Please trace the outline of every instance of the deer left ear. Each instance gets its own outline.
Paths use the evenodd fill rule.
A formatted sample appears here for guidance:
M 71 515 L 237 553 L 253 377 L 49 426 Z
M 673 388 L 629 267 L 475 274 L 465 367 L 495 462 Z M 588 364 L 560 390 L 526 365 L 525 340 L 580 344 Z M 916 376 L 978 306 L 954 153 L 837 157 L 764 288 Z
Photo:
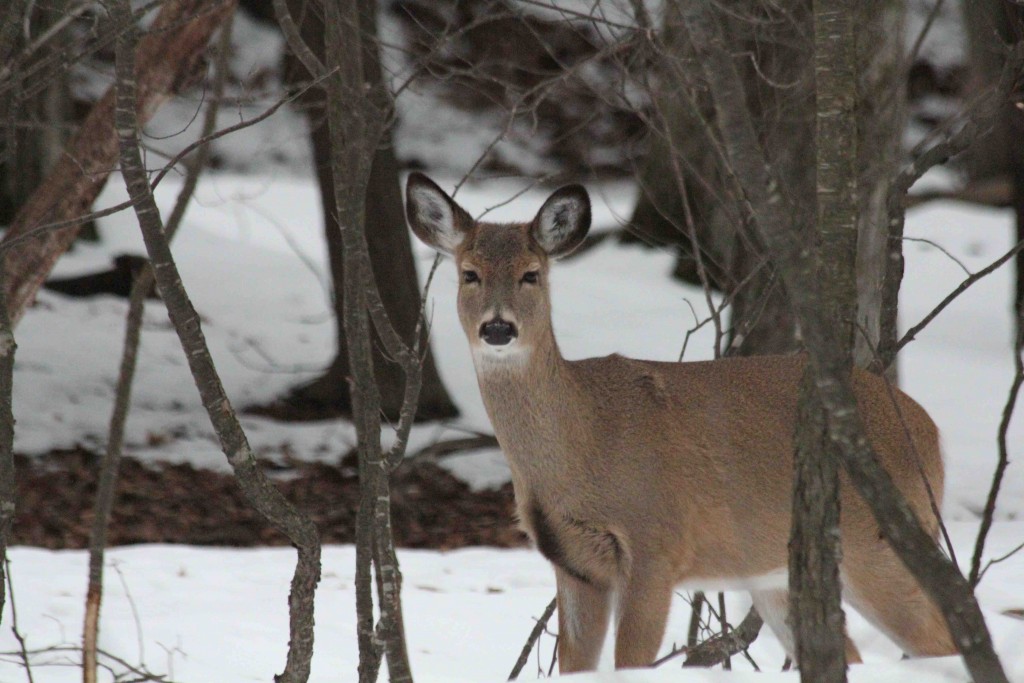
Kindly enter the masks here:
M 534 238 L 551 258 L 560 258 L 569 254 L 580 245 L 587 234 L 591 224 L 591 207 L 588 193 L 582 185 L 570 185 L 557 190 L 543 205 L 535 218 L 531 229 Z

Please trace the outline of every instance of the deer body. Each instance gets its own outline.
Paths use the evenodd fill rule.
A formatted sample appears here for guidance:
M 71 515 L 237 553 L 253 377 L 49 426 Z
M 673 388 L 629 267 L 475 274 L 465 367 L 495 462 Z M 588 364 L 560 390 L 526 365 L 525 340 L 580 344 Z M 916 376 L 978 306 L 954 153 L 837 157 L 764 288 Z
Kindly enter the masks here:
M 786 621 L 787 571 L 797 394 L 805 360 L 800 357 L 760 357 L 684 363 L 645 362 L 616 355 L 569 362 L 560 354 L 552 329 L 547 274 L 549 261 L 577 247 L 589 227 L 589 202 L 581 186 L 564 187 L 547 201 L 531 224 L 478 224 L 424 175 L 413 174 L 409 181 L 407 213 L 413 230 L 428 243 L 454 256 L 460 272 L 459 315 L 468 336 L 484 404 L 511 469 L 519 521 L 555 569 L 558 588 L 560 671 L 595 669 L 612 611 L 617 617 L 616 667 L 649 666 L 661 645 L 673 589 L 680 584 L 748 589 L 765 619 L 792 655 L 795 646 Z M 883 540 L 867 506 L 844 479 L 841 485 L 844 597 L 912 654 L 933 655 L 955 652 L 942 618 Z M 853 377 L 859 408 L 878 456 L 928 530 L 938 532 L 924 480 L 941 503 L 943 470 L 936 428 L 922 407 L 895 389 L 896 406 L 882 379 L 858 370 Z M 860 659 L 851 642 L 847 656 Z

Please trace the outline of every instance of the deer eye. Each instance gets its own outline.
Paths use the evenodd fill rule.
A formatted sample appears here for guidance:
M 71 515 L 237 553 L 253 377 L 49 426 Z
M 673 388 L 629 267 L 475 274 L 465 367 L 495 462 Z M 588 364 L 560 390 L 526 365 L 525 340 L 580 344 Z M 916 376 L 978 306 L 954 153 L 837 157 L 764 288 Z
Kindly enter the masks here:
M 462 273 L 462 282 L 468 284 L 472 283 L 476 283 L 480 281 L 480 279 L 476 271 L 470 270 L 463 270 Z
M 530 271 L 523 274 L 521 282 L 531 284 L 537 284 L 539 281 L 539 271 Z

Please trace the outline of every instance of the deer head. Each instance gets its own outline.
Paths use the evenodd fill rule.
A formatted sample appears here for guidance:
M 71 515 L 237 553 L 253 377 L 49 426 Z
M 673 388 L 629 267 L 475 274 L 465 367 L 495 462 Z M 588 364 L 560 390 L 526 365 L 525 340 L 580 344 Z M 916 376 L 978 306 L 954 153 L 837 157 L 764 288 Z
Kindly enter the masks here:
M 553 192 L 530 223 L 495 224 L 476 221 L 435 183 L 422 174 L 412 173 L 407 182 L 407 218 L 414 233 L 425 243 L 454 258 L 459 276 L 458 312 L 475 357 L 503 361 L 522 361 L 541 344 L 553 343 L 548 275 L 550 261 L 568 255 L 583 241 L 589 229 L 591 217 L 590 201 L 586 190 L 581 185 L 570 185 Z

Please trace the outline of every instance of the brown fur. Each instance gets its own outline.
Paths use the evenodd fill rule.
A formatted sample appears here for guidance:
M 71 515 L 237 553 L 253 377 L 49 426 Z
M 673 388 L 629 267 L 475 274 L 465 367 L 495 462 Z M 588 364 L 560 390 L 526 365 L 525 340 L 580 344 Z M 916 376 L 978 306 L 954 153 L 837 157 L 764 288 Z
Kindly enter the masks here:
M 561 356 L 552 331 L 548 275 L 549 258 L 537 239 L 549 201 L 531 224 L 504 225 L 475 223 L 441 192 L 454 209 L 454 232 L 444 234 L 459 271 L 474 270 L 480 281 L 460 285 L 457 307 L 473 353 L 484 404 L 510 465 L 521 524 L 556 568 L 560 630 L 559 651 L 561 672 L 595 668 L 613 604 L 617 616 L 616 667 L 649 666 L 661 644 L 673 589 L 679 582 L 706 580 L 748 587 L 765 618 L 792 655 L 792 637 L 784 620 L 788 602 L 784 578 L 769 586 L 753 580 L 769 574 L 784 576 L 790 527 L 793 439 L 798 389 L 804 358 L 775 356 L 682 363 L 640 361 L 615 355 L 570 362 Z M 936 655 L 956 652 L 941 617 L 882 538 L 869 509 L 844 477 L 841 483 L 844 592 L 848 601 L 912 655 Z M 923 523 L 935 535 L 938 527 L 924 482 L 927 478 L 940 505 L 944 477 L 936 427 L 921 406 L 894 388 L 895 406 L 882 378 L 856 370 L 853 384 L 868 435 L 882 462 Z M 496 316 L 516 324 L 520 354 L 496 355 L 479 336 L 480 325 Z M 435 246 L 442 240 L 416 218 L 416 207 L 409 207 L 410 223 L 419 236 Z M 420 175 L 410 179 L 410 205 L 415 182 L 419 197 L 439 189 Z M 539 269 L 538 284 L 524 284 L 523 274 Z M 581 240 L 585 229 L 565 231 L 569 240 Z M 849 657 L 858 662 L 856 648 L 849 643 Z

